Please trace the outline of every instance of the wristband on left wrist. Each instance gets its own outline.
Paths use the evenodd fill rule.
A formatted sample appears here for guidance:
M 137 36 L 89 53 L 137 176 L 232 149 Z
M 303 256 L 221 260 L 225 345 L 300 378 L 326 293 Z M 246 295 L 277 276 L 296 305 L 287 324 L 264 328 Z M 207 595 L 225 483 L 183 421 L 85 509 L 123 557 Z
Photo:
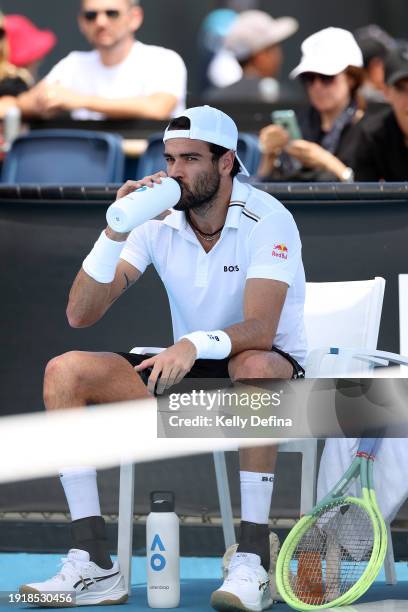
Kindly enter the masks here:
M 196 359 L 224 359 L 230 355 L 232 348 L 231 340 L 227 333 L 222 330 L 217 330 L 213 331 L 197 331 L 184 335 L 179 339 L 188 339 L 196 347 L 197 355 Z

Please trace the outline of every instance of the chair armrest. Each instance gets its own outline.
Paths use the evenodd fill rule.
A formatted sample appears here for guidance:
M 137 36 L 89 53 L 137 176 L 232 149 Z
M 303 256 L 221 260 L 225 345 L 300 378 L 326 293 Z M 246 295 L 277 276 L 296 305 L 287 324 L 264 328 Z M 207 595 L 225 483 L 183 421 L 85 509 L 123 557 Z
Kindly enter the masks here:
M 377 359 L 382 360 L 400 365 L 408 366 L 408 357 L 398 354 L 390 352 L 378 350 L 366 350 L 362 351 L 357 349 L 356 357 L 358 358 L 371 360 L 371 359 L 375 360 Z
M 166 349 L 162 347 L 134 347 L 129 352 L 131 353 L 144 355 L 142 354 L 158 354 L 164 351 Z
M 323 358 L 327 355 L 337 355 L 340 357 L 346 357 L 367 362 L 375 366 L 387 366 L 391 363 L 408 366 L 408 357 L 402 356 L 398 354 L 374 349 L 372 350 L 361 349 L 357 347 L 353 348 L 347 347 L 322 347 L 311 351 L 308 356 L 307 361 L 308 366 L 307 371 L 314 373 L 319 371 Z
M 386 357 L 387 353 L 380 351 L 375 350 L 369 351 L 364 349 L 344 347 L 330 347 L 328 354 L 335 355 L 339 355 L 339 357 L 348 357 L 353 359 L 357 359 L 373 364 L 375 368 L 375 366 L 388 366 L 390 359 Z M 392 355 L 390 352 L 388 355 Z

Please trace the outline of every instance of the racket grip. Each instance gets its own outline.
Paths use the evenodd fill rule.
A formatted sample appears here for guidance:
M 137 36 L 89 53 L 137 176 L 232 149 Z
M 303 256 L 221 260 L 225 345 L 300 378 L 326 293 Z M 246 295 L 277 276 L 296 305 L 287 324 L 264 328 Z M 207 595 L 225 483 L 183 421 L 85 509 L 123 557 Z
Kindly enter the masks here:
M 377 443 L 378 438 L 361 438 L 357 452 L 358 453 L 363 453 L 369 455 L 371 455 Z

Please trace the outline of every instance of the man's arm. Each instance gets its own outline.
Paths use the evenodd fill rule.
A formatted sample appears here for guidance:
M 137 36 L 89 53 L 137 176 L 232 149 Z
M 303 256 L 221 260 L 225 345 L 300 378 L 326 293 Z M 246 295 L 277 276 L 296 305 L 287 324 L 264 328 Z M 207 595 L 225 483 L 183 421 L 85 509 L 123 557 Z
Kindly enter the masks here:
M 102 318 L 107 311 L 120 295 L 136 282 L 142 273 L 129 263 L 121 259 L 117 266 L 114 280 L 110 283 L 102 283 L 98 282 L 91 277 L 81 268 L 76 277 L 71 289 L 66 313 L 70 326 L 76 328 L 87 327 L 92 325 Z M 107 232 L 112 230 L 107 227 Z
M 179 102 L 175 95 L 164 92 L 160 92 L 145 96 L 136 96 L 124 98 L 112 99 L 91 95 L 81 94 L 57 84 L 48 86 L 41 102 L 42 113 L 53 114 L 59 111 L 71 111 L 82 109 L 101 113 L 112 119 L 139 118 L 162 120 L 169 118 Z M 23 101 L 27 108 L 27 100 Z
M 119 296 L 138 280 L 142 273 L 133 265 L 120 257 L 129 234 L 118 233 L 108 226 L 104 231 L 83 263 L 83 267 L 77 274 L 70 292 L 67 310 L 67 317 L 70 325 L 75 328 L 91 326 L 100 319 Z M 163 170 L 153 175 L 145 177 L 138 181 L 127 181 L 117 192 L 117 199 L 124 197 L 144 185 L 152 187 L 154 183 L 160 183 L 162 178 L 167 175 Z
M 247 350 L 260 350 L 269 351 L 272 347 L 288 288 L 287 284 L 278 280 L 250 278 L 246 283 L 244 297 L 244 321 L 229 327 L 224 330 L 229 336 L 232 344 L 231 356 Z
M 247 350 L 260 350 L 267 351 L 271 350 L 282 310 L 285 301 L 288 285 L 284 282 L 274 280 L 251 278 L 246 281 L 244 300 L 244 321 L 233 325 L 223 330 L 230 340 L 232 346 L 230 356 Z M 158 355 L 145 360 L 134 369 L 141 371 L 148 367 L 153 367 L 148 383 L 148 389 L 152 394 L 155 390 L 159 394 L 163 393 L 166 389 L 181 381 L 190 370 L 197 358 L 197 348 L 188 338 L 183 338 Z

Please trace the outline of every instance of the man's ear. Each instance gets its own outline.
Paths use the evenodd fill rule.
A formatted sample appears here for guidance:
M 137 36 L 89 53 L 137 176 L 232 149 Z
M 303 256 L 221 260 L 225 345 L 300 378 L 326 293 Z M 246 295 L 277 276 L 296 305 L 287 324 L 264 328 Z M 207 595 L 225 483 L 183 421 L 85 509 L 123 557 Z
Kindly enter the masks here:
M 228 176 L 230 173 L 233 167 L 235 158 L 235 154 L 234 151 L 230 150 L 220 157 L 219 162 L 219 168 L 220 174 L 224 176 Z
M 140 6 L 132 6 L 130 10 L 130 23 L 131 29 L 134 33 L 135 32 L 142 26 L 144 18 L 144 12 L 142 7 Z

